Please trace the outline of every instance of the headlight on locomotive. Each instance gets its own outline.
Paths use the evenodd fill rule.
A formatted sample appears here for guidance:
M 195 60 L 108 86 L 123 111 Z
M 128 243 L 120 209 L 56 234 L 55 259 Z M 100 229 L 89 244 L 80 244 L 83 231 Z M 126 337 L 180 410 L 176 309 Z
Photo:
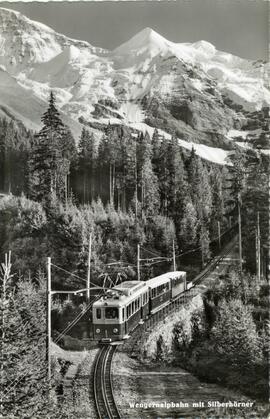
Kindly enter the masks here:
M 113 331 L 114 334 L 117 334 L 118 332 L 118 328 L 114 328 Z
M 97 335 L 98 334 L 100 333 L 100 329 L 98 327 L 96 330 Z

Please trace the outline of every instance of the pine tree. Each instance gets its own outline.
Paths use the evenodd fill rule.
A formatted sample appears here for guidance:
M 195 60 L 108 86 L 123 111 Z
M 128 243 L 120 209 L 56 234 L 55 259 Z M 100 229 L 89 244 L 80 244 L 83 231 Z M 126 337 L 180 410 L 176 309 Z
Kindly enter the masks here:
M 180 224 L 180 237 L 181 249 L 194 247 L 196 245 L 197 241 L 198 220 L 197 215 L 196 209 L 194 207 L 191 201 L 187 197 L 187 199 L 184 206 L 184 212 L 183 217 Z
M 199 231 L 199 239 L 201 250 L 202 263 L 202 267 L 204 266 L 207 261 L 210 257 L 210 244 L 209 231 L 207 227 L 204 222 L 201 222 L 200 228 Z
M 168 214 L 176 219 L 182 218 L 183 212 L 183 202 L 188 192 L 187 183 L 187 177 L 182 156 L 181 150 L 176 137 L 173 136 L 171 140 L 168 142 L 167 155 L 167 161 L 168 183 Z
M 144 161 L 142 168 L 141 177 L 141 196 L 142 208 L 143 214 L 147 217 L 152 216 L 156 214 L 159 208 L 160 202 L 158 183 L 157 178 L 153 171 L 151 162 L 150 157 L 146 157 Z
M 211 226 L 211 232 L 215 238 L 218 234 L 218 223 L 219 221 L 222 225 L 225 210 L 224 207 L 223 186 L 222 175 L 220 170 L 214 167 L 211 172 L 211 179 L 212 201 Z
M 47 389 L 44 379 L 44 375 L 46 371 L 44 367 L 45 357 L 45 337 L 44 330 L 38 330 L 40 327 L 41 316 L 35 327 L 31 320 L 35 320 L 38 313 L 36 312 L 31 316 L 27 318 L 26 312 L 30 307 L 29 302 L 22 301 L 20 292 L 16 293 L 11 272 L 11 266 L 10 261 L 6 257 L 6 262 L 2 265 L 0 275 L 0 299 L 1 321 L 0 325 L 1 345 L 1 364 L 0 393 L 0 404 L 1 414 L 5 417 L 34 417 L 39 407 L 42 411 L 46 403 L 45 398 L 42 402 L 41 405 L 37 406 L 37 401 L 40 403 Z
M 161 211 L 164 216 L 168 216 L 169 194 L 169 181 L 168 158 L 168 141 L 167 141 L 163 139 L 163 140 L 160 147 L 160 154 L 159 159 L 160 169 L 158 174 L 158 178 L 160 187 L 160 189 Z
M 94 135 L 84 128 L 83 127 L 78 147 L 78 159 L 79 171 L 82 172 L 83 180 L 83 202 L 90 202 L 94 197 L 94 188 L 96 160 L 96 153 L 97 155 L 96 149 Z
M 230 193 L 230 203 L 234 204 L 234 209 L 236 209 L 238 203 L 242 204 L 241 203 L 241 197 L 242 193 L 245 188 L 246 180 L 246 160 L 244 152 L 236 148 L 230 155 L 230 160 L 231 164 L 228 168 L 229 172 L 229 177 L 230 187 L 229 185 Z
M 157 129 L 155 127 L 152 138 L 152 146 L 153 156 L 152 161 L 153 165 L 153 169 L 157 175 L 159 174 L 160 166 L 160 160 L 159 162 L 160 156 L 160 149 L 162 141 Z
M 40 132 L 34 138 L 29 167 L 29 172 L 30 196 L 37 200 L 46 202 L 47 204 L 51 202 L 54 197 L 61 200 L 67 200 L 67 178 L 70 168 L 70 163 L 75 146 L 73 137 L 68 129 L 64 126 L 59 113 L 55 105 L 55 97 L 51 91 L 48 109 L 41 118 L 44 125 Z
M 250 367 L 251 365 L 261 361 L 262 357 L 262 353 L 259 342 L 259 338 L 257 333 L 255 324 L 252 317 L 252 313 L 249 307 L 244 305 L 241 300 L 233 300 L 221 303 L 217 320 L 216 321 L 212 330 L 212 336 L 217 352 L 223 357 L 231 362 L 238 369 Z

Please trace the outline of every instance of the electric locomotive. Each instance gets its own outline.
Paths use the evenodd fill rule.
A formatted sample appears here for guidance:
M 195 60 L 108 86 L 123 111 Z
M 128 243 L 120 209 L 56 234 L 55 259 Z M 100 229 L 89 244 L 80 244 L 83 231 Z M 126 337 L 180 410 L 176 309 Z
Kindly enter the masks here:
M 191 286 L 190 282 L 187 286 L 186 279 L 186 272 L 180 271 L 174 271 L 150 279 L 146 281 L 126 281 L 114 287 L 93 304 L 93 331 L 94 339 L 101 340 L 118 340 L 127 339 L 136 326 L 150 316 L 169 304 L 171 300 L 175 298 Z

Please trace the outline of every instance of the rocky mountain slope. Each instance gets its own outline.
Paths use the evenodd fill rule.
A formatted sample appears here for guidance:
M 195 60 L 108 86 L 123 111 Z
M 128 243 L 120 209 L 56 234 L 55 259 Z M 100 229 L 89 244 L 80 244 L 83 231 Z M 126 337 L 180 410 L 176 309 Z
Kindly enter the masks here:
M 84 41 L 71 39 L 40 23 L 32 21 L 18 12 L 0 8 L 0 115 L 20 120 L 29 128 L 39 129 L 41 115 L 45 110 L 50 90 L 54 91 L 64 120 L 71 128 L 75 136 L 79 136 L 83 124 L 93 128 L 97 135 L 101 135 L 104 124 L 124 124 L 136 129 L 152 131 L 155 126 L 167 135 L 175 133 L 183 146 L 190 148 L 192 143 L 196 143 L 198 152 L 206 147 L 215 148 L 222 150 L 230 148 L 233 130 L 240 130 L 247 125 L 248 115 L 270 104 L 269 79 L 269 64 L 261 61 L 249 61 L 218 50 L 206 41 L 176 44 L 167 40 L 150 28 L 146 28 L 114 50 L 110 51 L 95 47 Z

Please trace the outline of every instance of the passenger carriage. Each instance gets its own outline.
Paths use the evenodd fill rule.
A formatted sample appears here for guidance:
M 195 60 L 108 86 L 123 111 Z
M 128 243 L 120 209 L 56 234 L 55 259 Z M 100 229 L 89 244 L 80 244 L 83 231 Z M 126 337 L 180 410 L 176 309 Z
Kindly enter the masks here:
M 93 331 L 94 339 L 101 340 L 119 340 L 127 338 L 129 334 L 137 325 L 145 320 L 148 316 L 153 314 L 170 303 L 170 301 L 185 291 L 188 287 L 186 283 L 186 272 L 176 271 L 164 274 L 150 279 L 146 281 L 126 281 L 116 286 L 109 291 L 101 298 L 93 304 Z
M 111 290 L 103 297 L 93 304 L 93 323 L 94 327 L 93 331 L 95 339 L 101 340 L 110 338 L 116 340 L 128 337 L 129 332 L 133 330 L 148 314 L 149 299 L 148 288 L 145 284 L 145 282 L 137 281 L 127 281 L 118 285 Z

